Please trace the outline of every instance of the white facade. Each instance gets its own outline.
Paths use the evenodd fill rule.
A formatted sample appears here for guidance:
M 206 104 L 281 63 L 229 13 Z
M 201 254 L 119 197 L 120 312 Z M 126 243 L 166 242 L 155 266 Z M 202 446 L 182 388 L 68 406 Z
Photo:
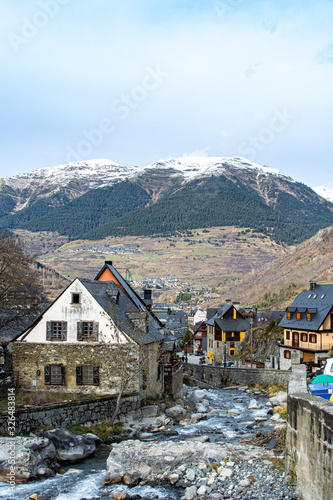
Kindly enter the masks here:
M 206 321 L 207 317 L 207 312 L 200 309 L 199 309 L 195 312 L 194 317 L 194 324 L 197 324 L 195 323 Z
M 115 344 L 131 342 L 131 339 L 123 334 L 119 329 L 114 326 L 109 316 L 77 278 L 57 299 L 42 316 L 40 320 L 31 328 L 27 335 L 20 336 L 17 340 L 23 340 L 27 342 L 46 343 L 50 342 L 46 340 L 47 322 L 67 322 L 67 341 L 59 340 L 57 342 L 78 343 L 83 344 L 77 338 L 77 326 L 78 322 L 94 322 L 98 323 L 98 336 L 96 341 L 89 340 L 89 344 L 103 342 Z M 73 294 L 79 297 L 79 303 L 73 303 Z M 52 340 L 53 344 L 58 340 Z

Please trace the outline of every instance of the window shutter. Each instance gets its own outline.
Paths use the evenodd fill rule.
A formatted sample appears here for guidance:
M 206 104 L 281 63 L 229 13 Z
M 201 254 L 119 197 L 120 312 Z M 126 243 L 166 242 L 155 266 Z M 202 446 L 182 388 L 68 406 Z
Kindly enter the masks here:
M 93 385 L 98 386 L 99 386 L 99 367 L 93 367 Z
M 61 335 L 62 341 L 67 341 L 67 322 L 62 322 L 61 329 Z
M 98 322 L 94 322 L 93 325 L 93 339 L 94 341 L 98 341 L 99 324 Z
M 44 368 L 44 381 L 45 385 L 50 385 L 51 383 L 51 370 L 50 365 L 46 365 Z
M 52 339 L 52 325 L 51 321 L 47 321 L 46 324 L 46 339 L 47 341 L 51 341 Z
M 78 322 L 77 325 L 77 339 L 78 341 L 82 341 L 83 339 L 83 322 Z
M 65 367 L 62 365 L 60 365 L 61 373 L 61 385 L 64 385 L 65 373 Z
M 76 369 L 76 385 L 82 385 L 82 366 L 77 366 Z

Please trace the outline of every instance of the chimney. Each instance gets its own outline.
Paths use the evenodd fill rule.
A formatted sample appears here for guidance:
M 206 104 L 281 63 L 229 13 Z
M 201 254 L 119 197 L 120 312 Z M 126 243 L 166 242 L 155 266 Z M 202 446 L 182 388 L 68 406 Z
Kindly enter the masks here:
M 315 289 L 317 285 L 316 281 L 315 280 L 311 280 L 310 283 L 310 289 L 311 291 L 315 290 Z
M 231 303 L 231 299 L 227 299 L 225 300 L 226 304 L 227 304 Z
M 105 261 L 105 265 L 111 265 L 112 267 L 113 263 L 112 261 L 111 261 Z
M 144 292 L 144 299 L 143 299 L 148 310 L 151 310 L 153 304 L 152 295 L 152 290 L 148 289 L 145 289 Z

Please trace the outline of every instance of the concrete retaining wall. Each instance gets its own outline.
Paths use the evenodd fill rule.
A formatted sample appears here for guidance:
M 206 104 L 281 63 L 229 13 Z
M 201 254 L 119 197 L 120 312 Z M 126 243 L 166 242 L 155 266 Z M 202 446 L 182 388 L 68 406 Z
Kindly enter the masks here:
M 116 396 L 107 396 L 96 399 L 97 398 L 80 401 L 75 401 L 68 403 L 50 404 L 43 406 L 35 406 L 24 409 L 16 409 L 15 414 L 15 435 L 26 434 L 38 427 L 42 427 L 46 425 L 53 427 L 65 427 L 75 424 L 89 425 L 93 424 L 97 424 L 109 419 L 112 415 L 116 404 Z M 119 412 L 119 420 L 123 414 L 140 409 L 142 400 L 147 396 L 144 391 L 129 395 L 122 397 L 121 406 Z M 8 436 L 8 413 L 3 410 L 0 414 L 0 435 Z
M 207 365 L 183 364 L 184 376 L 189 376 L 206 383 L 214 387 L 223 387 L 229 385 L 257 385 L 255 384 L 268 385 L 279 384 L 288 385 L 291 373 L 290 371 L 262 369 L 234 368 L 227 368 Z
M 319 397 L 312 396 L 308 393 L 306 381 L 306 369 L 304 365 L 294 365 L 288 389 L 288 410 L 286 444 L 286 471 L 290 481 L 296 485 L 296 492 L 305 500 L 333 500 L 333 456 L 332 447 L 333 425 L 333 403 Z

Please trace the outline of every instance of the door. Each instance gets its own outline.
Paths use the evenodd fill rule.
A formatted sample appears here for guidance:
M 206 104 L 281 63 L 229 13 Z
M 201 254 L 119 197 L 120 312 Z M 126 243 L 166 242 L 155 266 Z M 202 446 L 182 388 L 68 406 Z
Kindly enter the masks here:
M 292 346 L 297 347 L 299 347 L 299 333 L 297 332 L 292 332 Z

